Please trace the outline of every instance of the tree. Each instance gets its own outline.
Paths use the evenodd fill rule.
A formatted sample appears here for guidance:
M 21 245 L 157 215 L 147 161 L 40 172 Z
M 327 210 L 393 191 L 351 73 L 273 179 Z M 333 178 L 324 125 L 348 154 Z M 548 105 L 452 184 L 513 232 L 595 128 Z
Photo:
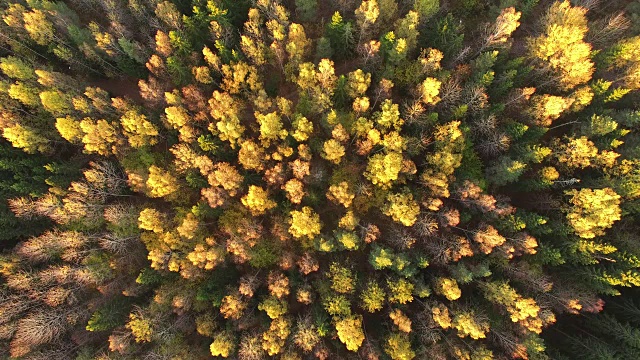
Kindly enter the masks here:
M 258 306 L 258 310 L 264 310 L 269 317 L 269 318 L 274 319 L 279 317 L 287 313 L 288 309 L 287 302 L 274 296 L 270 296 L 261 302 Z
M 314 212 L 312 208 L 305 206 L 300 211 L 296 210 L 291 210 L 291 217 L 289 231 L 295 238 L 306 238 L 311 239 L 319 234 L 322 227 L 319 216 Z
M 383 289 L 376 281 L 372 280 L 367 283 L 366 288 L 362 291 L 360 295 L 360 299 L 362 302 L 361 306 L 364 310 L 368 312 L 373 313 L 382 309 L 384 305 L 385 297 L 385 293 Z
M 80 121 L 80 127 L 84 133 L 82 141 L 86 153 L 97 153 L 104 156 L 116 153 L 122 139 L 118 135 L 118 131 L 114 125 L 106 120 L 102 119 L 95 120 L 90 118 L 85 118 Z
M 507 43 L 511 35 L 520 25 L 519 20 L 522 14 L 513 7 L 509 7 L 502 9 L 500 14 L 492 25 L 487 27 L 483 44 L 481 46 L 481 51 L 488 47 L 500 47 Z
M 328 276 L 331 280 L 331 289 L 339 293 L 351 293 L 355 291 L 356 279 L 355 275 L 349 269 L 334 262 L 330 266 Z
M 360 28 L 361 34 L 365 33 L 373 23 L 374 25 L 380 13 L 377 0 L 364 0 L 359 7 L 355 10 L 355 14 L 357 22 L 358 27 Z
M 320 343 L 321 339 L 318 333 L 317 327 L 313 324 L 310 316 L 306 316 L 297 321 L 297 330 L 294 336 L 294 342 L 303 352 L 308 353 L 312 351 L 316 345 Z
M 144 114 L 141 114 L 135 110 L 129 110 L 120 118 L 121 124 L 124 131 L 124 135 L 128 138 L 128 142 L 132 147 L 137 148 L 144 146 L 153 145 L 157 143 L 158 130 L 156 128 L 147 118 Z
M 365 338 L 362 328 L 362 317 L 357 316 L 353 316 L 340 319 L 341 320 L 336 321 L 335 325 L 339 340 L 346 346 L 347 350 L 356 352 L 359 349 L 363 342 Z
M 291 321 L 285 317 L 278 317 L 272 321 L 268 330 L 263 333 L 262 347 L 271 357 L 281 352 L 286 340 L 291 332 Z
M 283 185 L 282 184 L 282 189 L 287 192 L 287 199 L 295 204 L 300 204 L 305 195 L 304 186 L 301 180 L 296 179 L 292 179 L 288 181 Z
M 412 323 L 409 317 L 399 309 L 395 309 L 390 312 L 389 317 L 398 328 L 401 332 L 410 333 L 411 331 L 411 325 Z
M 50 149 L 49 144 L 49 140 L 40 134 L 36 129 L 18 124 L 12 126 L 8 126 L 3 129 L 3 135 L 14 147 L 23 149 L 25 152 L 30 153 L 40 152 L 47 153 Z
M 31 80 L 35 80 L 36 77 L 32 65 L 24 61 L 17 57 L 11 56 L 0 58 L 0 70 L 7 76 L 14 79 L 26 81 Z
M 238 153 L 238 162 L 242 165 L 244 169 L 251 170 L 262 170 L 264 166 L 263 162 L 266 157 L 264 150 L 260 145 L 250 140 L 248 140 L 241 142 L 240 149 Z
M 138 225 L 140 229 L 152 231 L 156 233 L 162 233 L 164 230 L 165 216 L 156 209 L 148 208 L 144 208 L 140 213 L 138 220 Z
M 389 294 L 388 299 L 390 303 L 394 303 L 405 304 L 413 301 L 413 297 L 412 293 L 415 285 L 404 279 L 400 279 L 394 280 L 388 279 L 387 283 L 389 290 Z
M 65 94 L 58 90 L 43 91 L 39 95 L 43 108 L 54 115 L 65 115 L 70 112 L 71 106 L 69 100 Z
M 406 334 L 398 333 L 392 333 L 388 337 L 384 346 L 384 350 L 386 354 L 390 356 L 394 360 L 410 360 L 416 357 L 415 352 L 411 349 L 411 345 L 408 337 Z
M 616 221 L 621 220 L 620 197 L 612 188 L 594 189 L 586 189 L 565 191 L 565 193 L 571 196 L 570 202 L 571 206 L 568 210 L 567 215 L 568 222 L 579 237 L 588 239 L 605 234 L 605 230 L 611 227 Z
M 283 129 L 283 125 L 280 116 L 275 112 L 264 115 L 256 111 L 255 115 L 257 120 L 260 125 L 260 139 L 265 147 L 268 147 L 271 142 L 280 139 L 284 139 L 288 134 L 287 130 Z
M 277 204 L 273 201 L 268 198 L 268 193 L 263 189 L 257 186 L 251 185 L 249 188 L 248 193 L 241 200 L 243 205 L 245 205 L 251 212 L 255 216 L 264 214 L 268 210 L 274 208 Z
M 80 122 L 76 120 L 69 116 L 62 118 L 57 118 L 55 126 L 58 131 L 63 138 L 72 143 L 80 143 L 84 134 L 80 125 Z
M 475 340 L 486 338 L 486 334 L 489 330 L 489 324 L 486 322 L 478 319 L 473 312 L 460 312 L 455 315 L 452 322 L 452 327 L 458 331 L 457 335 L 461 338 L 470 337 Z
M 33 41 L 40 45 L 45 46 L 49 45 L 54 39 L 54 28 L 52 23 L 47 18 L 44 12 L 38 9 L 34 9 L 33 11 L 23 13 L 24 27 L 27 32 Z
M 555 155 L 557 159 L 562 165 L 572 169 L 580 168 L 584 169 L 592 164 L 591 160 L 596 157 L 598 150 L 594 143 L 584 136 L 579 138 L 570 138 L 565 142 L 556 142 L 557 148 Z
M 403 192 L 405 193 L 391 194 L 387 195 L 385 207 L 384 206 L 383 213 L 388 216 L 391 216 L 393 220 L 402 224 L 405 226 L 411 226 L 415 223 L 420 212 L 420 207 L 414 199 L 412 194 L 408 192 Z
M 296 11 L 299 16 L 302 20 L 306 22 L 310 22 L 315 19 L 316 14 L 318 6 L 318 0 L 296 0 L 295 3 L 296 7 Z
M 587 9 L 580 7 L 572 7 L 569 1 L 556 1 L 549 8 L 541 20 L 542 34 L 536 37 L 528 39 L 529 56 L 543 68 L 549 71 L 560 89 L 569 90 L 590 80 L 595 67 L 590 59 L 591 46 L 583 40 L 588 30 L 586 15 Z
M 220 308 L 220 312 L 225 319 L 230 319 L 237 320 L 241 318 L 248 305 L 247 301 L 242 297 L 240 293 L 236 291 L 222 298 Z
M 433 105 L 437 104 L 440 100 L 438 96 L 440 89 L 441 85 L 440 81 L 434 78 L 428 77 L 422 82 L 421 87 L 421 91 L 422 95 L 421 100 L 427 105 Z
M 179 190 L 179 186 L 178 181 L 170 172 L 162 169 L 154 165 L 149 168 L 149 176 L 146 185 L 149 189 L 149 196 L 154 197 L 165 197 L 169 196 L 173 194 Z
M 325 159 L 337 165 L 341 162 L 342 158 L 345 154 L 345 148 L 339 142 L 334 139 L 330 139 L 325 141 L 323 145 L 323 150 L 321 156 Z
M 236 347 L 235 340 L 231 332 L 224 331 L 222 332 L 218 332 L 214 338 L 214 341 L 211 343 L 210 348 L 211 355 L 216 356 L 220 356 L 226 358 L 230 356 L 234 352 Z
M 461 291 L 455 279 L 449 278 L 438 278 L 435 283 L 435 291 L 439 294 L 445 297 L 451 301 L 455 301 L 461 297 Z
M 366 171 L 363 175 L 374 184 L 384 189 L 388 189 L 392 186 L 393 182 L 397 180 L 403 165 L 403 158 L 401 154 L 396 152 L 391 152 L 387 154 L 376 154 L 369 158 Z
M 355 198 L 355 194 L 351 193 L 349 190 L 349 185 L 345 180 L 336 185 L 331 185 L 326 195 L 329 200 L 337 203 L 342 205 L 346 208 L 350 207 L 353 199 Z

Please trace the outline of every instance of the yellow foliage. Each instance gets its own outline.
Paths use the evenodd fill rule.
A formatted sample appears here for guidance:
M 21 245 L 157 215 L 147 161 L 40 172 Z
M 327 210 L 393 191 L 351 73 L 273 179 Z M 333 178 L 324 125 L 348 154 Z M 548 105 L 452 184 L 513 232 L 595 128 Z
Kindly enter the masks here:
M 383 209 L 383 213 L 388 216 L 392 217 L 393 220 L 402 224 L 405 226 L 411 226 L 415 223 L 420 212 L 420 207 L 414 199 L 412 194 L 408 192 L 404 192 L 406 193 L 392 194 L 387 195 L 386 199 L 386 203 Z
M 362 328 L 362 316 L 350 316 L 352 317 L 343 318 L 337 321 L 336 321 L 335 325 L 337 332 L 339 340 L 346 345 L 346 348 L 351 351 L 357 351 L 360 347 L 365 338 Z
M 587 26 L 586 9 L 581 7 L 573 7 L 568 0 L 554 2 L 542 19 L 544 30 L 543 34 L 529 40 L 529 48 L 530 56 L 536 60 L 543 66 L 549 68 L 554 76 L 558 77 L 559 87 L 564 90 L 568 90 L 589 81 L 594 71 L 594 65 L 590 59 L 591 45 L 582 41 L 588 30 Z
M 567 218 L 571 226 L 578 235 L 583 238 L 593 238 L 597 236 L 605 234 L 605 229 L 609 228 L 617 221 L 621 219 L 620 196 L 612 188 L 605 188 L 603 189 L 584 189 L 578 190 L 574 189 L 566 192 L 566 194 L 572 196 L 570 202 L 572 206 L 567 214 Z
M 69 116 L 62 118 L 57 118 L 55 126 L 58 131 L 63 138 L 72 143 L 79 143 L 84 135 L 79 121 L 76 120 Z
M 478 321 L 472 313 L 463 312 L 456 315 L 453 320 L 452 327 L 456 329 L 458 333 L 457 334 L 460 338 L 464 338 L 468 336 L 475 340 L 482 339 L 486 338 L 486 334 L 489 330 L 489 323 L 482 321 Z
M 335 164 L 339 164 L 341 162 L 342 158 L 345 154 L 345 148 L 337 140 L 333 139 L 328 139 L 330 140 L 325 141 L 323 146 L 323 150 L 321 156 L 325 159 Z
M 296 141 L 301 142 L 306 141 L 313 132 L 313 123 L 303 116 L 296 116 L 295 120 L 294 120 L 292 125 L 294 130 L 291 135 Z
M 343 205 L 345 208 L 349 208 L 352 202 L 355 197 L 355 194 L 349 191 L 349 186 L 347 182 L 343 181 L 336 185 L 331 185 L 326 195 L 329 200 Z
M 244 179 L 244 178 L 235 168 L 235 167 L 225 162 L 221 162 L 214 165 L 214 170 L 207 175 L 208 183 L 212 186 L 221 186 L 228 192 L 229 196 L 235 196 L 241 185 Z
M 180 106 L 173 106 L 165 108 L 166 119 L 168 123 L 175 129 L 179 129 L 187 124 L 190 120 L 189 113 L 188 115 L 187 110 Z
M 296 179 L 292 179 L 285 183 L 281 188 L 286 191 L 286 196 L 292 203 L 297 204 L 301 203 L 303 198 L 305 194 L 304 188 L 304 184 L 300 180 Z
M 149 188 L 149 197 L 165 197 L 170 195 L 176 192 L 179 188 L 178 180 L 168 171 L 166 171 L 154 165 L 149 168 L 149 176 L 146 182 L 146 186 Z
M 267 210 L 274 208 L 277 204 L 273 200 L 269 200 L 267 191 L 257 186 L 251 185 L 249 188 L 248 193 L 243 197 L 241 199 L 242 204 L 249 209 L 254 216 L 260 215 L 264 214 Z
M 210 351 L 213 356 L 220 356 L 224 358 L 228 357 L 232 354 L 235 349 L 235 343 L 231 332 L 226 331 L 217 334 L 214 338 L 214 340 L 210 346 Z
M 455 279 L 449 278 L 438 278 L 435 283 L 435 291 L 439 294 L 446 297 L 448 300 L 453 301 L 459 299 L 461 296 L 461 291 Z
M 129 143 L 132 147 L 137 148 L 149 145 L 153 145 L 157 143 L 158 129 L 149 121 L 145 115 L 133 110 L 129 110 L 120 118 L 121 124 L 124 131 L 124 135 L 128 138 Z
M 338 226 L 347 230 L 352 231 L 355 229 L 359 222 L 359 220 L 352 210 L 349 210 L 344 216 L 340 218 L 338 225 Z
M 431 309 L 433 319 L 442 329 L 446 329 L 450 328 L 452 324 L 448 308 L 442 304 L 438 304 Z
M 422 83 L 420 88 L 422 95 L 422 100 L 425 104 L 429 105 L 433 105 L 437 104 L 440 100 L 438 96 L 440 89 L 441 85 L 441 81 L 431 77 L 427 77 Z
M 247 303 L 238 292 L 236 292 L 229 295 L 225 296 L 222 300 L 220 308 L 220 312 L 225 319 L 231 319 L 238 320 L 242 315 L 247 306 Z
M 365 171 L 364 176 L 374 184 L 384 189 L 388 189 L 392 186 L 394 181 L 398 179 L 398 175 L 402 169 L 403 158 L 401 154 L 396 152 L 391 152 L 387 154 L 376 154 L 369 158 L 366 171 Z
M 275 112 L 264 115 L 256 111 L 255 116 L 260 126 L 260 139 L 265 147 L 269 146 L 272 141 L 279 139 L 284 139 L 288 134 L 287 130 L 283 129 L 283 124 L 279 115 Z
M 116 152 L 117 146 L 120 143 L 117 130 L 111 123 L 101 119 L 96 121 L 90 118 L 85 118 L 80 122 L 80 126 L 85 135 L 83 136 L 82 141 L 85 145 L 85 152 L 90 153 L 94 152 L 106 156 Z
M 400 309 L 395 309 L 390 312 L 389 316 L 390 318 L 400 331 L 407 333 L 411 333 L 411 325 L 412 323 L 409 317 L 402 312 Z
M 263 334 L 262 348 L 267 352 L 269 356 L 274 356 L 281 352 L 291 331 L 291 322 L 287 317 L 281 316 L 272 320 L 269 329 L 265 332 Z
M 289 232 L 296 238 L 306 238 L 311 239 L 320 234 L 322 226 L 319 215 L 314 212 L 312 208 L 304 206 L 301 211 L 293 210 L 291 212 L 291 216 Z
M 151 322 L 147 319 L 132 313 L 133 314 L 129 314 L 129 321 L 126 325 L 127 328 L 131 330 L 132 333 L 136 342 L 150 342 L 153 331 L 151 326 Z
M 138 220 L 138 225 L 140 229 L 152 231 L 156 233 L 160 233 L 164 232 L 165 216 L 156 209 L 148 208 L 144 208 L 140 213 Z
M 261 170 L 264 168 L 263 161 L 267 158 L 263 148 L 258 144 L 250 140 L 246 140 L 241 143 L 241 147 L 238 153 L 238 161 L 243 167 L 248 170 Z
M 44 152 L 49 151 L 48 140 L 39 134 L 32 128 L 18 124 L 12 126 L 8 126 L 3 129 L 3 135 L 14 147 L 24 149 L 25 152 L 34 153 L 37 151 Z

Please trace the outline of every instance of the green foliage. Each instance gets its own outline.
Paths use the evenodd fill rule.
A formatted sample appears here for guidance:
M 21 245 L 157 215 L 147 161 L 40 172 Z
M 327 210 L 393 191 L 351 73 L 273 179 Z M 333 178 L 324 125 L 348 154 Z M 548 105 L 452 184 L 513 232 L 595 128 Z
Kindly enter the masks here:
M 126 300 L 119 297 L 118 299 L 112 300 L 103 307 L 95 311 L 91 316 L 86 325 L 86 330 L 93 332 L 109 331 L 118 326 L 121 326 L 125 321 L 129 311 Z

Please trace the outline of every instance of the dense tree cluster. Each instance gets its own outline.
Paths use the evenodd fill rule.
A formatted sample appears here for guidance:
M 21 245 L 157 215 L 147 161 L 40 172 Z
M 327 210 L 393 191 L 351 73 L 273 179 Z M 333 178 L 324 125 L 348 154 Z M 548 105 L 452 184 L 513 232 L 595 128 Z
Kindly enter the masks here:
M 637 2 L 506 0 L 499 1 L 373 0 L 5 0 L 0 7 L 0 358 L 23 359 L 329 359 L 636 359 L 640 353 L 640 305 L 632 298 L 640 285 L 640 11 Z

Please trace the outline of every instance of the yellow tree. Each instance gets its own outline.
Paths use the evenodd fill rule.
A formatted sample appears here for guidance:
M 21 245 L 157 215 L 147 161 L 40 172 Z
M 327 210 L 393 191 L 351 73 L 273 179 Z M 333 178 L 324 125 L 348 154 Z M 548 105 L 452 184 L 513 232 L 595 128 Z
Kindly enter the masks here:
M 428 77 L 421 83 L 420 90 L 422 95 L 421 100 L 427 105 L 434 105 L 438 103 L 441 99 L 438 95 L 440 91 L 441 83 L 440 81 L 432 77 Z
M 605 234 L 604 230 L 611 227 L 617 221 L 621 219 L 620 196 L 612 188 L 605 188 L 603 189 L 586 189 L 565 191 L 566 194 L 572 196 L 570 200 L 571 207 L 569 209 L 567 216 L 569 223 L 579 237 L 590 239 Z
M 351 316 L 337 320 L 335 324 L 336 329 L 339 340 L 344 344 L 349 351 L 357 351 L 362 344 L 365 338 L 362 326 L 362 316 Z
M 121 124 L 124 131 L 124 135 L 128 138 L 128 142 L 132 147 L 137 148 L 149 145 L 153 145 L 157 143 L 158 130 L 156 128 L 147 118 L 144 114 L 142 114 L 135 110 L 129 110 L 120 118 Z
M 324 142 L 322 151 L 321 156 L 325 159 L 336 165 L 340 163 L 342 159 L 345 154 L 345 150 L 344 146 L 340 144 L 340 142 L 334 139 L 330 139 Z
M 69 116 L 62 118 L 57 118 L 55 126 L 58 131 L 63 138 L 72 143 L 80 143 L 84 134 L 80 126 L 80 122 L 76 120 Z
M 170 172 L 162 169 L 154 165 L 149 168 L 149 176 L 146 182 L 146 186 L 149 188 L 149 197 L 165 197 L 175 193 L 179 188 L 178 179 L 173 176 Z
M 26 153 L 45 152 L 50 150 L 48 139 L 38 133 L 36 129 L 16 123 L 15 125 L 7 126 L 3 129 L 3 137 L 9 141 L 14 147 L 23 149 Z
M 378 153 L 369 158 L 366 170 L 364 176 L 374 184 L 384 189 L 388 189 L 392 186 L 393 182 L 397 180 L 403 165 L 403 158 L 401 154 L 396 152 L 391 152 L 387 154 Z
M 319 215 L 314 212 L 312 208 L 305 206 L 300 211 L 296 210 L 291 210 L 291 215 L 289 232 L 296 238 L 306 238 L 311 239 L 320 234 L 322 226 Z
M 105 156 L 116 153 L 118 145 L 120 145 L 121 141 L 116 127 L 111 123 L 103 119 L 95 120 L 89 118 L 85 118 L 80 121 L 80 127 L 84 133 L 82 140 L 85 146 L 85 152 L 90 153 L 97 153 Z
M 264 146 L 268 147 L 271 142 L 280 139 L 284 139 L 288 134 L 287 130 L 283 129 L 283 124 L 279 115 L 275 112 L 270 113 L 265 115 L 256 111 L 255 116 L 260 126 L 260 139 Z
M 508 42 L 510 35 L 516 30 L 520 24 L 519 20 L 522 14 L 512 7 L 502 9 L 502 10 L 495 23 L 485 29 L 486 34 L 480 52 L 489 47 L 496 47 L 501 46 Z
M 386 202 L 383 211 L 384 214 L 391 217 L 395 221 L 407 226 L 412 226 L 416 221 L 420 212 L 420 207 L 414 199 L 412 194 L 407 191 L 406 192 L 395 194 L 391 194 L 387 195 Z
M 249 188 L 248 193 L 243 197 L 241 199 L 242 204 L 249 209 L 254 216 L 260 215 L 264 214 L 267 210 L 274 208 L 277 204 L 273 200 L 269 200 L 267 191 L 257 186 L 251 185 Z
M 349 208 L 352 202 L 356 195 L 349 190 L 349 184 L 345 181 L 343 181 L 338 184 L 330 186 L 328 191 L 326 195 L 329 200 L 336 203 L 342 204 L 345 208 Z
M 239 138 L 240 138 L 246 129 L 240 124 L 239 113 L 242 109 L 242 103 L 226 92 L 220 92 L 215 90 L 208 102 L 209 104 L 211 116 L 218 121 L 213 128 L 210 124 L 210 131 L 218 135 L 219 138 L 223 141 L 227 141 L 234 147 Z
M 51 44 L 54 39 L 54 34 L 55 30 L 52 23 L 47 18 L 45 13 L 40 10 L 36 9 L 30 12 L 24 12 L 23 15 L 24 27 L 29 35 L 37 44 L 45 46 Z
M 554 2 L 541 19 L 543 31 L 539 36 L 528 39 L 529 56 L 542 68 L 550 71 L 559 88 L 563 90 L 569 90 L 590 80 L 594 70 L 594 65 L 590 59 L 591 46 L 582 40 L 588 31 L 586 13 L 588 9 L 572 6 L 568 0 Z

